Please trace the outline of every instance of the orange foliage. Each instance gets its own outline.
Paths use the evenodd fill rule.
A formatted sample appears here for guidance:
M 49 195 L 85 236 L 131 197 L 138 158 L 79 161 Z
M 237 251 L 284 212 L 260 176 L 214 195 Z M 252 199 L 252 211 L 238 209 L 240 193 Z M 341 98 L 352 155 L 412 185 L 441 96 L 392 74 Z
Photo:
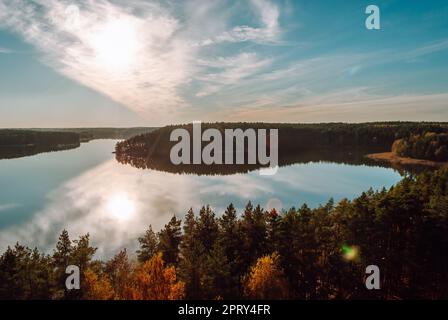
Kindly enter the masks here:
M 183 298 L 185 294 L 185 286 L 183 282 L 177 280 L 175 267 L 165 267 L 164 264 L 161 253 L 158 253 L 142 265 L 136 268 L 132 276 L 132 280 L 131 295 L 130 299 L 135 300 L 178 300 Z
M 92 270 L 89 269 L 84 272 L 84 280 L 83 284 L 84 294 L 85 299 L 90 300 L 108 300 L 113 299 L 114 295 L 114 291 L 108 279 L 104 277 L 100 277 Z

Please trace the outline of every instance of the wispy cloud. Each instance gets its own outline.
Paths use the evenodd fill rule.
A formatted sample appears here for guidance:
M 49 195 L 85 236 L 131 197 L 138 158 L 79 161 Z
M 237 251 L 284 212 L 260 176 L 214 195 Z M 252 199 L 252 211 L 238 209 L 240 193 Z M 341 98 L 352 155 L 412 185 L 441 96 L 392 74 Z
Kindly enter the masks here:
M 267 118 L 272 122 L 326 122 L 330 121 L 335 122 L 358 122 L 381 121 L 440 121 L 448 107 L 448 93 L 435 94 L 380 95 L 370 93 L 370 88 L 361 87 L 339 90 L 317 95 L 311 95 L 302 98 L 294 104 L 285 106 L 278 105 L 274 107 L 270 104 L 254 104 L 250 106 L 239 108 L 231 112 L 222 111 L 211 116 L 227 121 L 262 121 Z
M 222 0 L 149 1 L 101 0 L 96 1 L 86 0 L 0 0 L 0 27 L 13 30 L 38 49 L 44 63 L 66 76 L 113 99 L 148 119 L 155 125 L 184 121 L 192 116 L 199 115 L 210 118 L 217 114 L 225 113 L 244 114 L 253 108 L 295 106 L 315 100 L 333 98 L 333 92 L 368 86 L 371 92 L 384 90 L 391 80 L 386 66 L 426 58 L 432 54 L 448 50 L 448 39 L 435 39 L 413 43 L 408 48 L 400 44 L 395 48 L 380 46 L 363 51 L 353 46 L 343 50 L 338 46 L 328 48 L 323 45 L 325 38 L 307 39 L 305 33 L 300 34 L 309 45 L 302 51 L 302 46 L 291 45 L 284 50 L 271 46 L 297 43 L 297 38 L 291 37 L 291 31 L 286 27 L 288 15 L 286 3 L 269 0 L 255 0 L 230 2 Z M 407 71 L 402 78 L 399 73 L 392 75 L 403 82 L 415 83 Z M 366 75 L 371 72 L 371 82 Z M 362 85 L 355 82 L 362 78 Z
M 8 211 L 9 210 L 14 209 L 20 206 L 19 204 L 15 203 L 9 203 L 5 204 L 0 204 L 0 212 L 4 211 Z
M 240 84 L 240 81 L 254 75 L 270 64 L 271 60 L 269 59 L 260 59 L 256 53 L 242 53 L 236 56 L 227 58 L 222 57 L 214 60 L 201 60 L 199 64 L 209 69 L 218 70 L 218 71 L 207 73 L 205 72 L 196 79 L 200 80 L 204 85 L 202 88 L 196 95 L 198 97 L 203 97 L 217 92 L 224 87 L 236 84 Z
M 176 38 L 175 34 L 179 27 L 179 22 L 164 8 L 155 4 L 139 3 L 138 16 L 126 6 L 116 5 L 104 0 L 79 2 L 77 6 L 68 1 L 57 1 L 53 0 L 34 2 L 19 0 L 1 0 L 0 5 L 0 23 L 16 30 L 29 42 L 36 46 L 44 55 L 43 61 L 63 74 L 114 99 L 138 112 L 162 113 L 186 104 L 176 91 L 179 86 L 188 82 L 191 73 L 190 58 L 195 55 L 183 39 Z
M 236 26 L 229 31 L 226 31 L 212 39 L 202 40 L 201 45 L 209 45 L 224 42 L 242 42 L 251 41 L 263 43 L 273 43 L 277 42 L 281 31 L 279 21 L 280 12 L 278 6 L 271 2 L 266 0 L 251 0 L 250 2 L 253 8 L 258 14 L 263 27 L 253 27 L 245 25 Z
M 181 108 L 189 105 L 181 92 L 196 77 L 198 70 L 196 60 L 201 57 L 200 47 L 191 44 L 200 41 L 201 35 L 193 32 L 199 29 L 200 22 L 193 16 L 182 16 L 193 12 L 188 10 L 180 11 L 176 9 L 180 6 L 188 7 L 190 1 L 181 4 L 135 1 L 112 1 L 104 0 L 92 1 L 42 0 L 38 1 L 16 0 L 0 0 L 0 25 L 17 31 L 28 42 L 34 45 L 43 55 L 42 60 L 57 71 L 105 95 L 143 115 L 161 120 L 165 116 L 173 117 L 174 113 Z M 263 27 L 238 26 L 226 33 L 216 29 L 218 42 L 225 41 L 273 41 L 279 33 L 279 9 L 272 2 L 265 0 L 254 0 L 250 2 Z M 213 87 L 225 84 L 229 81 L 242 79 L 262 62 L 252 62 L 254 55 L 243 53 L 235 59 L 234 64 L 249 62 L 253 65 L 229 67 L 214 79 L 205 77 L 204 90 L 198 96 L 214 91 Z M 226 15 L 215 14 L 216 23 L 227 19 Z
M 420 47 L 414 48 L 414 49 L 404 53 L 403 54 L 400 58 L 402 59 L 404 58 L 410 60 L 410 59 L 414 59 L 438 52 L 448 50 L 448 40 L 439 40 L 441 41 L 434 42 Z

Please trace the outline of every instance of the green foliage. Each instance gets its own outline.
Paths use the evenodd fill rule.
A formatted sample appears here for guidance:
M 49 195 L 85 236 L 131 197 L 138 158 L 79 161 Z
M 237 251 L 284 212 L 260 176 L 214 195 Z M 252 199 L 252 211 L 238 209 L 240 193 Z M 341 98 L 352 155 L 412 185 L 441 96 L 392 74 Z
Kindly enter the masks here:
M 179 257 L 179 248 L 181 241 L 182 237 L 181 230 L 181 221 L 174 216 L 173 216 L 169 223 L 159 232 L 159 249 L 162 255 L 164 262 L 168 265 L 177 265 Z
M 37 249 L 32 250 L 29 248 L 17 244 L 12 248 L 8 247 L 5 253 L 0 257 L 0 300 L 4 300 L 11 299 L 15 300 L 30 299 L 45 299 L 52 296 L 53 288 L 53 271 L 51 267 L 51 260 L 49 256 L 39 253 Z
M 159 242 L 158 238 L 156 234 L 153 230 L 151 224 L 146 232 L 145 232 L 144 236 L 138 238 L 138 241 L 140 245 L 140 249 L 136 251 L 139 262 L 145 262 L 153 257 L 158 251 L 159 246 Z
M 279 213 L 275 210 L 267 211 L 249 203 L 239 217 L 231 204 L 218 219 L 210 207 L 203 207 L 197 217 L 191 209 L 187 214 L 181 231 L 181 221 L 174 217 L 155 237 L 150 228 L 140 243 L 145 245 L 145 257 L 154 251 L 153 243 L 159 243 L 157 248 L 169 263 L 164 273 L 168 282 L 172 285 L 173 297 L 183 297 L 185 283 L 185 298 L 190 299 L 293 298 L 298 299 L 439 299 L 448 297 L 448 168 L 431 173 L 426 172 L 414 177 L 407 177 L 389 190 L 368 191 L 351 201 L 345 199 L 336 204 L 332 200 L 317 208 L 310 208 L 306 205 Z M 152 255 L 150 260 L 135 262 L 128 258 L 126 251 L 122 251 L 106 263 L 92 260 L 96 249 L 90 246 L 89 235 L 81 236 L 77 241 L 71 241 L 67 232 L 62 231 L 52 257 L 17 244 L 14 248 L 8 248 L 0 257 L 0 299 L 82 299 L 86 298 L 123 299 L 142 298 L 139 281 L 149 281 L 147 276 L 154 273 L 147 261 L 161 259 L 161 254 Z M 65 292 L 65 267 L 70 264 L 77 264 L 82 268 L 81 290 Z M 365 287 L 365 267 L 372 264 L 378 265 L 381 271 L 381 290 L 368 291 Z M 82 287 L 83 280 L 87 283 L 87 289 Z M 176 280 L 177 272 L 181 281 Z

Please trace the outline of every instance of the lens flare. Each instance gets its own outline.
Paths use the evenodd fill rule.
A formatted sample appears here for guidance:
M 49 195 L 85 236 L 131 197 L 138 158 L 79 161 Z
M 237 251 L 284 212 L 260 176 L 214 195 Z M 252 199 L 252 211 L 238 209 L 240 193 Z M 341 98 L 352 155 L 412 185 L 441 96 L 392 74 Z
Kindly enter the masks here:
M 359 248 L 356 246 L 343 245 L 341 249 L 343 256 L 343 258 L 347 261 L 357 261 L 359 258 Z

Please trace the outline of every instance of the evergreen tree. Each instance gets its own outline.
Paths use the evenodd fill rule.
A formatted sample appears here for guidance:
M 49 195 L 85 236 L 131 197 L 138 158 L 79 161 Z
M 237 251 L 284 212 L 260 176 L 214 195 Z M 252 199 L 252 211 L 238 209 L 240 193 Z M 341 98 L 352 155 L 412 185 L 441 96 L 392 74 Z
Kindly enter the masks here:
M 180 255 L 181 257 L 179 267 L 180 276 L 186 286 L 187 299 L 199 299 L 201 296 L 201 277 L 203 265 L 203 255 L 205 250 L 197 236 L 197 222 L 193 211 L 191 208 L 186 215 L 183 227 L 183 237 L 181 245 Z
M 241 276 L 243 275 L 242 258 L 243 253 L 241 249 L 242 242 L 242 238 L 239 231 L 239 225 L 235 208 L 234 208 L 233 204 L 230 204 L 219 221 L 220 231 L 219 244 L 223 249 L 226 260 L 230 270 L 229 275 L 228 287 L 223 287 L 223 298 L 238 298 L 239 294 L 239 289 L 241 281 Z
M 129 299 L 131 296 L 129 284 L 131 280 L 132 266 L 129 260 L 126 249 L 122 250 L 106 263 L 105 269 L 105 273 L 108 277 L 111 285 L 113 289 L 115 295 L 115 299 L 120 300 Z
M 244 248 L 246 257 L 244 260 L 245 273 L 249 266 L 265 253 L 268 251 L 266 241 L 267 233 L 266 216 L 264 210 L 258 205 L 254 210 L 250 201 L 246 206 L 246 207 L 241 220 L 240 229 L 243 239 L 242 245 Z
M 140 249 L 135 253 L 137 253 L 138 261 L 143 263 L 144 262 L 152 258 L 158 251 L 159 242 L 158 238 L 156 234 L 153 230 L 151 224 L 148 229 L 145 233 L 144 236 L 138 238 L 138 241 L 140 245 Z
M 202 207 L 200 211 L 199 216 L 197 223 L 197 234 L 198 240 L 202 245 L 204 249 L 207 255 L 212 249 L 214 245 L 218 238 L 219 232 L 219 228 L 217 220 L 216 221 L 215 215 L 210 206 Z
M 163 258 L 164 262 L 168 265 L 177 265 L 179 257 L 179 246 L 181 242 L 182 237 L 181 228 L 181 220 L 178 220 L 174 215 L 169 223 L 159 232 L 159 248 L 162 253 Z
M 65 272 L 67 267 L 73 263 L 72 258 L 72 253 L 74 249 L 67 230 L 64 229 L 60 235 L 57 243 L 56 248 L 53 253 L 53 263 L 55 268 L 56 290 L 56 298 L 58 299 L 63 298 L 67 299 L 69 296 L 69 292 L 66 287 L 65 282 L 67 276 Z

